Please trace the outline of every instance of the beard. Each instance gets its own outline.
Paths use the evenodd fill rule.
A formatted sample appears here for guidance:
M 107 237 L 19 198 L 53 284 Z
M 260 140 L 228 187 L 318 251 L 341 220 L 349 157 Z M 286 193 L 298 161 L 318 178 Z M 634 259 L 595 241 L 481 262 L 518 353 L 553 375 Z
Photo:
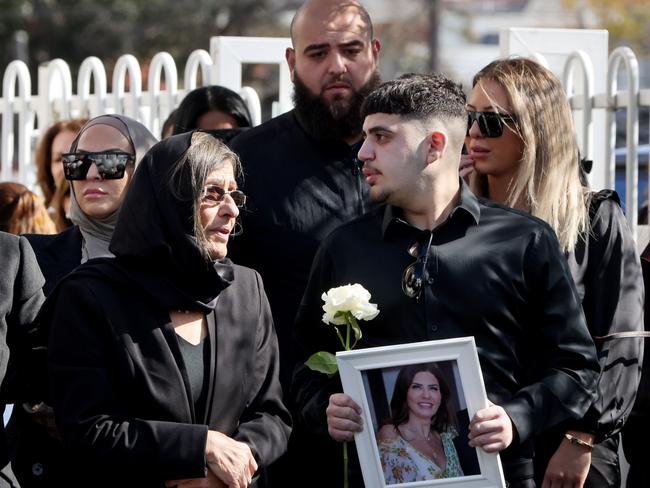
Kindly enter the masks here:
M 361 106 L 366 97 L 380 84 L 380 78 L 377 70 L 375 70 L 368 81 L 358 90 L 353 89 L 350 98 L 338 97 L 330 101 L 325 100 L 322 93 L 316 95 L 312 93 L 299 76 L 297 72 L 294 72 L 294 85 L 293 100 L 297 117 L 301 125 L 310 136 L 320 140 L 342 140 L 354 137 L 361 134 L 363 123 L 360 113 Z

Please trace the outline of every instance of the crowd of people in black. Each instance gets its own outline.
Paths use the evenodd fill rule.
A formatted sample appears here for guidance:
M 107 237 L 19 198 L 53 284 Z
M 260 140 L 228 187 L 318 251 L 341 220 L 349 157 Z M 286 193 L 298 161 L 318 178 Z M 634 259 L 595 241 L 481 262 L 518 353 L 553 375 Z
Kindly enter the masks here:
M 321 325 L 323 293 L 333 287 L 357 282 L 370 291 L 381 312 L 359 339 L 358 348 L 474 336 L 490 405 L 471 413 L 462 430 L 450 415 L 448 378 L 432 363 L 403 369 L 392 392 L 391 413 L 376 434 L 387 484 L 461 476 L 476 469 L 462 463 L 464 449 L 498 453 L 509 487 L 641 487 L 644 443 L 650 431 L 642 379 L 645 301 L 642 261 L 614 190 L 591 191 L 574 134 L 571 111 L 559 79 L 535 61 L 518 57 L 493 61 L 476 74 L 468 96 L 459 85 L 440 74 L 409 74 L 381 83 L 377 68 L 381 47 L 366 9 L 355 0 L 308 0 L 295 12 L 286 57 L 294 87 L 294 109 L 253 128 L 245 101 L 229 89 L 211 85 L 190 92 L 164 125 L 161 142 L 141 123 L 119 114 L 62 122 L 45 132 L 37 154 L 38 178 L 46 204 L 22 186 L 0 183 L 0 230 L 0 245 L 0 367 L 2 402 L 14 404 L 10 422 L 0 435 L 0 486 L 343 487 L 340 444 L 365 429 L 362 407 L 343 391 L 339 378 L 311 370 L 304 362 L 316 351 L 341 349 L 335 334 Z M 364 486 L 355 449 L 350 450 L 349 486 Z M 622 478 L 619 457 L 620 437 L 630 466 L 627 480 Z

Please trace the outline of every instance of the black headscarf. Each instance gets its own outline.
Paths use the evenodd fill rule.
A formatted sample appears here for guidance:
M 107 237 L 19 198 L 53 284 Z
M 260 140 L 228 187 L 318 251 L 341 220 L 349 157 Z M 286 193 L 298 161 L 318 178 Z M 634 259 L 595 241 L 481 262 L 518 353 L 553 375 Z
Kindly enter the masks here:
M 191 191 L 189 172 L 185 171 L 178 173 L 174 180 L 174 192 L 171 187 L 170 180 L 175 163 L 183 158 L 191 143 L 193 133 L 184 133 L 164 140 L 157 144 L 146 154 L 135 172 L 126 194 L 109 249 L 116 256 L 115 265 L 133 281 L 140 285 L 145 292 L 167 310 L 199 310 L 207 313 L 214 308 L 218 294 L 229 285 L 233 277 L 232 265 L 228 259 L 214 262 L 207 259 L 198 244 L 194 232 L 195 203 L 193 198 L 180 199 L 179 195 L 190 195 Z

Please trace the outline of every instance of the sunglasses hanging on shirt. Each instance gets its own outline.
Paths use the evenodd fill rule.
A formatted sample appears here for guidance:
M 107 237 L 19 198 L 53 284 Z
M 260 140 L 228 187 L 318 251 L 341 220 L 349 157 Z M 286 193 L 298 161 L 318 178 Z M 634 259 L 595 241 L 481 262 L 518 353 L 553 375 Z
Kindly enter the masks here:
M 88 152 L 68 153 L 62 154 L 62 159 L 65 178 L 68 180 L 81 180 L 85 179 L 91 164 L 95 164 L 98 172 L 102 179 L 120 179 L 124 177 L 125 172 L 128 162 L 135 162 L 135 155 L 120 151 L 107 151 L 105 152 Z

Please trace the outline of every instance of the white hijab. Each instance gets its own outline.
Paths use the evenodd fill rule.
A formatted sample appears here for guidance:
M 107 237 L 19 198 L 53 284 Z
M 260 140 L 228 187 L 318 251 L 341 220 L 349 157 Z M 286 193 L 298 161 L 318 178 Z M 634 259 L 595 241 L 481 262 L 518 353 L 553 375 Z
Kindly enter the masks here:
M 78 204 L 72 183 L 70 181 L 71 193 L 71 202 L 69 217 L 72 222 L 79 227 L 83 238 L 81 263 L 90 259 L 100 257 L 114 257 L 108 248 L 119 215 L 119 208 L 109 215 L 101 219 L 88 216 Z M 96 117 L 90 120 L 83 126 L 71 145 L 70 152 L 76 152 L 80 136 L 90 127 L 97 125 L 106 125 L 114 128 L 126 137 L 133 148 L 135 156 L 135 168 L 139 163 L 146 152 L 158 141 L 143 124 L 123 115 L 110 114 Z

